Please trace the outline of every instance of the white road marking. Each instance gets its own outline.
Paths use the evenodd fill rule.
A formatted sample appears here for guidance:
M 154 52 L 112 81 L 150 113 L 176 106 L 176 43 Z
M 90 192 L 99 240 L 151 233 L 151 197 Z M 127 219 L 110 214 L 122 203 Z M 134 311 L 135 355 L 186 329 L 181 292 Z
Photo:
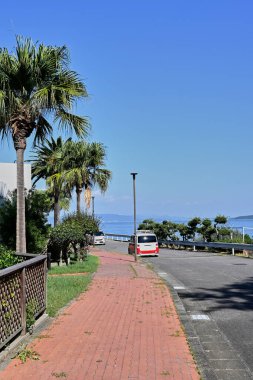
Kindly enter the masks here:
M 207 315 L 203 314 L 194 314 L 196 315 L 191 315 L 192 320 L 210 320 L 210 319 Z

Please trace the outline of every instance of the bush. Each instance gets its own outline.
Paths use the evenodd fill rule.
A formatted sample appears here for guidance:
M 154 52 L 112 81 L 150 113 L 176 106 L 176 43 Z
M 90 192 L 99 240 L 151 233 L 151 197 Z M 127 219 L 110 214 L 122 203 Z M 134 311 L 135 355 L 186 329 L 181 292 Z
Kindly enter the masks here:
M 247 234 L 245 234 L 244 239 L 245 244 L 252 244 L 253 243 L 253 239 Z
M 7 249 L 5 246 L 1 245 L 0 246 L 0 269 L 3 269 L 9 267 L 18 263 L 19 259 L 15 256 L 13 251 Z
M 49 243 L 48 248 L 52 255 L 52 260 L 58 261 L 60 258 L 60 253 L 62 250 L 63 259 L 67 262 L 67 258 L 71 249 L 74 251 L 76 258 L 80 255 L 80 248 L 84 244 L 85 240 L 85 235 L 99 231 L 99 220 L 85 213 L 75 213 L 69 215 L 63 219 L 63 222 L 55 227 L 51 230 Z

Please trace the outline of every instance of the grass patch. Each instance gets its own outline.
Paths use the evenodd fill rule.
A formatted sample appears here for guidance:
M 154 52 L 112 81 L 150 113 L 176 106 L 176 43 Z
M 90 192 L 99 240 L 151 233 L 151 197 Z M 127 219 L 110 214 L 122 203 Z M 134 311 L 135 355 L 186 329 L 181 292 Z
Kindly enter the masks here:
M 52 317 L 56 315 L 59 309 L 60 309 L 86 289 L 91 280 L 91 275 L 86 276 L 80 276 L 58 277 L 48 277 L 47 298 L 47 311 L 48 315 Z
M 92 273 L 96 271 L 98 264 L 98 258 L 94 256 L 89 256 L 87 261 L 74 264 L 69 266 L 63 267 L 57 267 L 53 269 L 49 272 L 53 274 L 76 273 L 80 273 L 81 269 L 84 272 L 89 272 L 90 274 L 86 276 L 62 276 L 56 277 L 52 276 L 48 276 L 47 287 L 47 311 L 48 315 L 52 317 L 56 315 L 58 311 L 81 293 L 86 290 L 92 278 Z M 56 272 L 52 273 L 54 269 L 55 270 L 64 270 L 61 272 Z
M 72 263 L 68 265 L 52 267 L 50 271 L 48 273 L 50 277 L 51 274 L 55 274 L 82 273 L 87 272 L 92 273 L 96 271 L 98 264 L 98 257 L 89 255 L 86 261 Z

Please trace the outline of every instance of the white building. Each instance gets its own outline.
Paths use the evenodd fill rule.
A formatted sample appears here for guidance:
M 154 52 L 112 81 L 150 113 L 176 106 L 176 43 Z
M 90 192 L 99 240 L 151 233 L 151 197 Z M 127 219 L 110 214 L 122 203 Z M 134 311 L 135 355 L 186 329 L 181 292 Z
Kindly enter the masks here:
M 0 195 L 1 197 L 5 197 L 7 195 L 8 191 L 12 191 L 16 189 L 17 187 L 17 167 L 16 163 L 0 163 Z M 31 175 L 31 164 L 24 164 L 24 179 L 25 189 L 30 190 L 32 186 Z

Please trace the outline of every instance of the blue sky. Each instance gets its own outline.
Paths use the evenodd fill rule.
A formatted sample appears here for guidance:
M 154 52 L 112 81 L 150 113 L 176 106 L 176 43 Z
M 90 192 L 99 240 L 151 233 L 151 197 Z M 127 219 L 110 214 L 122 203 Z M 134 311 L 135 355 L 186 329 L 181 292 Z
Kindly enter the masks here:
M 90 96 L 84 103 L 78 105 L 77 113 L 89 116 L 92 127 L 90 141 L 101 141 L 107 146 L 107 167 L 113 171 L 113 179 L 107 192 L 103 197 L 95 190 L 95 213 L 131 214 L 133 210 L 132 183 L 130 172 L 136 171 L 137 213 L 142 215 L 191 216 L 214 216 L 219 213 L 229 216 L 253 214 L 252 200 L 253 188 L 252 166 L 253 114 L 253 27 L 252 20 L 253 4 L 251 0 L 238 1 L 230 0 L 179 0 L 175 1 L 161 0 L 88 0 L 65 2 L 47 0 L 40 2 L 16 0 L 2 4 L 0 18 L 0 45 L 11 49 L 15 46 L 15 34 L 30 36 L 35 41 L 56 45 L 68 45 L 71 57 L 71 66 L 83 78 Z M 11 162 L 15 160 L 15 153 L 10 142 L 1 146 L 0 161 Z M 29 158 L 29 146 L 25 157 Z

